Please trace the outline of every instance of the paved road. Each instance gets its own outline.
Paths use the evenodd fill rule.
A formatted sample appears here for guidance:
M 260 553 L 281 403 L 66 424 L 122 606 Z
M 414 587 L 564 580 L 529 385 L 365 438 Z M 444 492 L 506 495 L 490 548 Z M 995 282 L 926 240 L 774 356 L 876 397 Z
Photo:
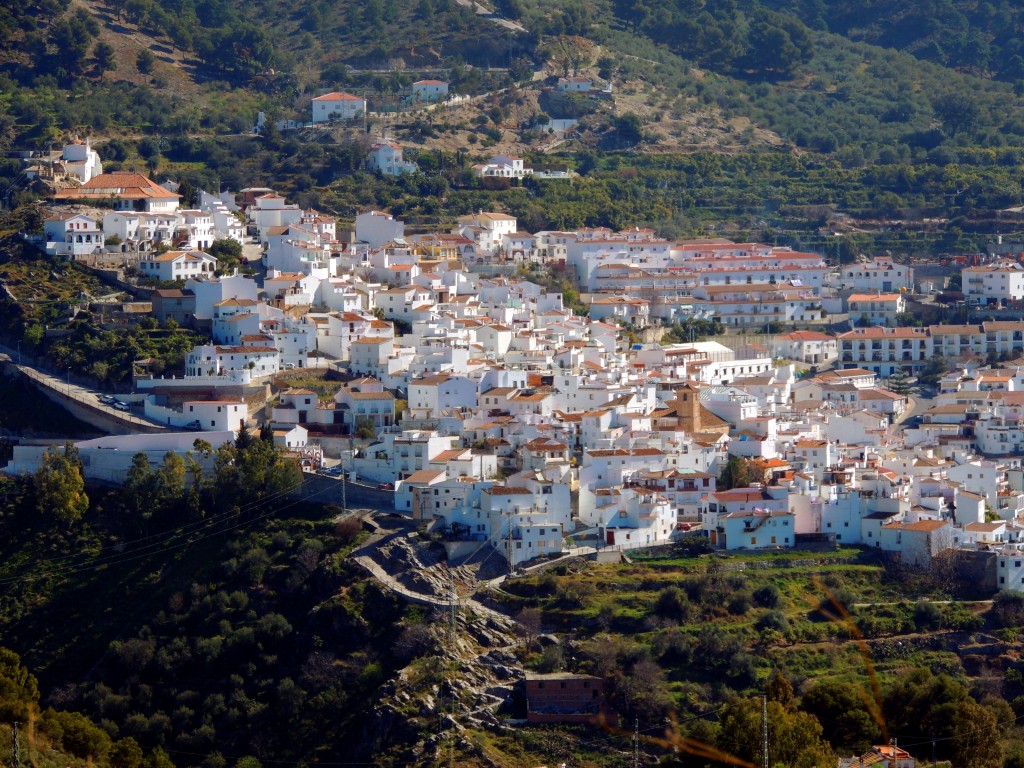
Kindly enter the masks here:
M 70 399 L 75 400 L 104 412 L 104 414 L 122 422 L 127 426 L 144 426 L 152 428 L 166 429 L 165 426 L 116 409 L 100 402 L 99 398 L 102 393 L 71 381 L 66 375 L 63 379 L 57 375 L 26 364 L 17 364 L 18 369 L 24 374 L 41 385 Z M 18 353 L 0 344 L 0 359 L 11 362 L 18 360 Z
M 502 27 L 512 31 L 525 33 L 528 31 L 522 25 L 507 19 L 498 16 L 492 11 L 487 9 L 478 2 L 471 0 L 455 0 L 460 5 L 472 9 L 476 15 L 483 17 Z

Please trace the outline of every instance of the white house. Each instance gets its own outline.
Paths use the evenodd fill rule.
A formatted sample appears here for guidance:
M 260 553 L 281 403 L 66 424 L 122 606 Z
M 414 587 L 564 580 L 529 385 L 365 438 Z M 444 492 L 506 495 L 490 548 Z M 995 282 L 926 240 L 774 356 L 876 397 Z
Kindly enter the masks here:
M 343 92 L 332 92 L 312 99 L 311 106 L 312 121 L 314 124 L 328 122 L 332 120 L 350 120 L 365 114 L 367 105 L 365 99 Z
M 478 386 L 476 382 L 466 377 L 442 373 L 421 377 L 410 382 L 408 390 L 408 406 L 412 412 L 423 418 L 438 418 L 442 411 L 463 408 L 475 408 L 478 403 Z
M 954 534 L 950 520 L 922 520 L 911 523 L 897 521 L 881 526 L 880 549 L 899 554 L 901 562 L 916 568 L 926 568 L 931 565 L 932 559 L 953 546 Z
M 150 255 L 138 262 L 138 268 L 143 277 L 165 281 L 186 280 L 194 278 L 212 276 L 217 268 L 217 259 L 211 255 L 198 251 L 169 251 L 158 255 Z
M 896 326 L 897 322 L 897 315 L 906 311 L 906 299 L 902 293 L 865 293 L 861 294 L 851 294 L 848 298 L 849 315 L 853 322 L 863 322 L 865 317 L 868 325 Z
M 197 346 L 185 356 L 185 376 L 195 377 L 224 375 L 233 372 L 248 371 L 251 377 L 259 377 L 273 375 L 279 372 L 279 354 L 276 348 L 269 346 L 235 346 L 229 347 L 210 345 Z
M 591 78 L 579 76 L 570 76 L 566 77 L 559 77 L 554 90 L 561 92 L 588 93 L 593 90 L 594 84 Z
M 474 169 L 477 175 L 484 178 L 515 178 L 520 179 L 533 173 L 533 169 L 525 167 L 523 159 L 510 155 L 500 154 L 492 157 L 488 162 L 475 165 Z
M 406 173 L 414 173 L 418 171 L 418 166 L 413 162 L 403 160 L 403 148 L 393 141 L 381 141 L 374 144 L 368 156 L 367 165 L 368 170 L 385 175 L 397 176 Z
M 457 220 L 459 227 L 472 228 L 479 228 L 481 232 L 478 241 L 479 247 L 491 250 L 500 246 L 505 236 L 517 232 L 517 218 L 506 214 L 480 211 L 475 214 L 460 216 Z
M 308 430 L 298 424 L 288 429 L 277 429 L 273 430 L 273 439 L 274 445 L 287 451 L 298 451 L 303 449 L 307 446 L 308 438 Z
M 404 236 L 404 222 L 385 212 L 379 211 L 368 211 L 355 216 L 355 238 L 360 242 L 366 243 L 375 248 L 392 241 L 401 240 Z
M 413 83 L 412 88 L 412 96 L 414 101 L 425 102 L 432 102 L 441 101 L 447 98 L 449 91 L 449 84 L 443 81 L 434 79 L 425 79 Z
M 794 514 L 786 510 L 774 510 L 757 509 L 747 512 L 735 512 L 718 515 L 717 520 L 718 545 L 728 550 L 791 547 L 795 542 L 796 527 Z
M 396 405 L 394 396 L 384 388 L 380 382 L 369 378 L 362 378 L 348 383 L 335 394 L 335 406 L 336 422 L 346 425 L 350 431 L 354 431 L 367 424 L 376 429 L 392 426 L 396 419 L 395 409 Z
M 771 344 L 773 356 L 777 358 L 800 361 L 814 365 L 825 363 L 838 357 L 838 340 L 834 337 L 817 331 L 805 330 L 799 330 L 775 336 Z
M 182 408 L 182 415 L 186 424 L 197 421 L 204 430 L 214 431 L 223 430 L 237 431 L 244 425 L 248 415 L 248 406 L 243 400 L 218 400 L 184 401 Z
M 88 203 L 113 204 L 116 210 L 130 210 L 155 213 L 172 213 L 178 209 L 180 195 L 166 189 L 139 173 L 119 171 L 99 174 L 80 186 L 58 191 L 53 196 L 55 200 Z
M 895 263 L 891 257 L 883 256 L 869 261 L 856 263 L 842 267 L 839 286 L 840 289 L 863 293 L 872 292 L 889 293 L 913 289 L 913 269 L 907 265 Z
M 75 178 L 84 183 L 89 181 L 102 173 L 102 164 L 99 155 L 91 146 L 88 137 L 85 141 L 75 140 L 64 146 L 60 160 L 63 165 L 66 174 Z
M 105 236 L 96 219 L 83 214 L 63 214 L 44 220 L 44 229 L 46 244 L 45 248 L 48 254 L 73 258 L 90 255 L 103 250 Z
M 210 247 L 216 238 L 216 229 L 213 216 L 210 212 L 198 210 L 184 210 L 180 209 L 176 212 L 178 217 L 174 234 L 174 242 L 177 247 L 184 249 L 205 249 Z

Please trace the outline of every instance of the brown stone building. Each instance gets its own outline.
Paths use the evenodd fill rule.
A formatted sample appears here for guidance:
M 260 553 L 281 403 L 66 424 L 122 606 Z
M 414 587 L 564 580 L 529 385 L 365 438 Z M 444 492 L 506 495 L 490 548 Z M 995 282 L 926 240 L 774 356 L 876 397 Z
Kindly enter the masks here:
M 548 674 L 526 673 L 525 690 L 527 701 L 527 719 L 529 723 L 607 723 L 614 726 L 617 722 L 617 716 L 607 705 L 604 696 L 603 679 L 595 676 L 566 673 L 552 673 Z

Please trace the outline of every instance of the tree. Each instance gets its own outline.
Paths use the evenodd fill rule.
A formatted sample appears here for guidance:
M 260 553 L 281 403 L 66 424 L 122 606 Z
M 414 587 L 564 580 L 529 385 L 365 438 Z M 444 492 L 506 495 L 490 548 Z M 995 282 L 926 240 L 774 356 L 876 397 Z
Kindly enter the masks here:
M 45 514 L 50 514 L 65 522 L 70 526 L 84 515 L 88 508 L 89 500 L 86 494 L 81 465 L 77 450 L 70 442 L 65 444 L 63 452 L 51 449 L 44 454 L 39 468 L 33 477 L 39 511 Z
M 955 711 L 952 722 L 954 736 L 952 742 L 950 758 L 954 768 L 998 768 L 1002 763 L 1002 753 L 996 717 L 992 710 L 968 698 Z
M 814 684 L 800 699 L 800 709 L 817 717 L 832 746 L 838 750 L 859 753 L 867 749 L 881 738 L 879 726 L 869 709 L 870 694 L 864 685 L 840 680 L 823 680 Z
M 155 63 L 155 56 L 149 49 L 141 49 L 136 58 L 136 65 L 139 72 L 143 74 L 150 74 L 153 70 Z
M 122 497 L 129 508 L 135 515 L 142 515 L 150 509 L 154 493 L 154 474 L 151 470 L 149 460 L 146 454 L 140 451 L 133 456 L 122 487 Z
M 100 42 L 94 48 L 93 53 L 97 63 L 97 66 L 100 72 L 113 71 L 117 69 L 116 53 L 114 47 L 110 44 L 106 42 Z
M 780 670 L 775 669 L 769 677 L 765 685 L 765 694 L 769 701 L 774 701 L 783 705 L 787 711 L 793 711 L 795 706 L 793 686 L 787 677 Z
M 218 260 L 217 271 L 222 274 L 232 274 L 240 267 L 243 254 L 242 244 L 231 237 L 214 241 L 206 251 Z
M 642 122 L 639 116 L 631 112 L 623 115 L 615 119 L 615 128 L 616 134 L 620 142 L 625 145 L 634 145 L 638 143 L 642 140 Z
M 179 454 L 173 451 L 169 451 L 164 455 L 162 464 L 155 474 L 156 485 L 154 503 L 161 508 L 173 507 L 181 500 L 185 493 L 186 473 L 185 461 Z
M 976 128 L 981 117 L 982 111 L 973 94 L 957 91 L 951 91 L 936 98 L 932 104 L 933 111 L 949 133 L 953 134 L 963 131 L 971 131 Z
M 37 323 L 28 326 L 23 333 L 23 340 L 27 346 L 38 348 L 41 344 L 44 338 L 45 331 L 42 325 Z
M 950 368 L 948 361 L 943 355 L 934 355 L 925 363 L 919 376 L 919 381 L 929 387 L 937 387 L 941 378 Z
M 665 587 L 659 594 L 652 612 L 659 616 L 680 623 L 688 621 L 693 612 L 693 607 L 686 592 L 677 586 Z
M 56 711 L 48 709 L 42 714 L 41 723 L 43 731 L 52 738 L 56 737 L 68 751 L 80 758 L 105 762 L 111 747 L 111 740 L 108 734 L 80 713 Z
M 1016 627 L 1024 624 L 1024 593 L 1008 590 L 1003 590 L 997 593 L 993 601 L 992 614 L 1000 627 Z
M 891 391 L 899 395 L 908 395 L 910 392 L 909 378 L 905 369 L 901 366 L 897 366 L 893 370 L 888 379 L 887 386 Z
M 753 600 L 756 605 L 760 607 L 771 609 L 777 608 L 781 599 L 781 593 L 778 587 L 774 584 L 767 584 L 753 591 Z
M 822 736 L 822 726 L 814 716 L 805 712 L 789 710 L 780 702 L 772 700 L 767 703 L 768 734 L 770 747 L 769 765 L 784 765 L 788 768 L 817 768 L 835 763 L 831 748 Z M 762 702 L 758 699 L 741 701 L 723 718 L 719 747 L 725 752 L 755 764 L 761 764 L 762 738 L 761 732 L 762 712 Z
M 127 737 L 119 740 L 112 745 L 109 756 L 109 760 L 110 768 L 142 768 L 144 761 L 144 757 L 143 750 L 133 737 Z
M 530 650 L 537 635 L 540 634 L 542 617 L 539 609 L 530 607 L 525 607 L 516 615 L 517 628 L 523 639 L 526 650 Z
M 29 710 L 37 705 L 39 694 L 37 681 L 21 663 L 20 657 L 14 651 L 0 647 L 0 722 L 10 722 L 15 721 L 26 722 L 29 718 Z
M 722 490 L 729 490 L 735 488 L 748 487 L 751 482 L 756 482 L 760 479 L 756 470 L 752 465 L 749 459 L 741 457 L 730 455 L 726 465 L 718 479 L 716 487 Z

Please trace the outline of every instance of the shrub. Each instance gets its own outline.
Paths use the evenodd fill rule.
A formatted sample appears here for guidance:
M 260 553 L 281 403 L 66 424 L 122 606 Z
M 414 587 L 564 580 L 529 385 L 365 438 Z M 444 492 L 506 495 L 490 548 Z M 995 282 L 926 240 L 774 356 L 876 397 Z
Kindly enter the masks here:
M 773 584 L 767 584 L 754 591 L 753 596 L 754 603 L 759 607 L 771 609 L 777 608 L 781 598 L 781 594 L 777 586 Z
M 991 610 L 996 621 L 1001 627 L 1013 627 L 1024 624 L 1024 593 L 1008 591 L 1001 591 L 995 596 Z
M 653 611 L 656 615 L 682 623 L 689 620 L 693 612 L 693 607 L 686 593 L 677 586 L 672 586 L 662 589 L 654 606 Z
M 914 612 L 914 623 L 917 629 L 922 631 L 935 630 L 940 628 L 943 623 L 943 614 L 941 608 L 933 602 L 922 600 L 915 605 Z
M 769 630 L 774 630 L 785 634 L 791 628 L 787 618 L 780 610 L 770 610 L 761 616 L 758 620 L 756 624 L 757 629 L 762 631 Z
M 735 595 L 729 602 L 728 608 L 729 614 L 740 616 L 744 615 L 751 609 L 751 601 L 749 595 L 745 593 Z

